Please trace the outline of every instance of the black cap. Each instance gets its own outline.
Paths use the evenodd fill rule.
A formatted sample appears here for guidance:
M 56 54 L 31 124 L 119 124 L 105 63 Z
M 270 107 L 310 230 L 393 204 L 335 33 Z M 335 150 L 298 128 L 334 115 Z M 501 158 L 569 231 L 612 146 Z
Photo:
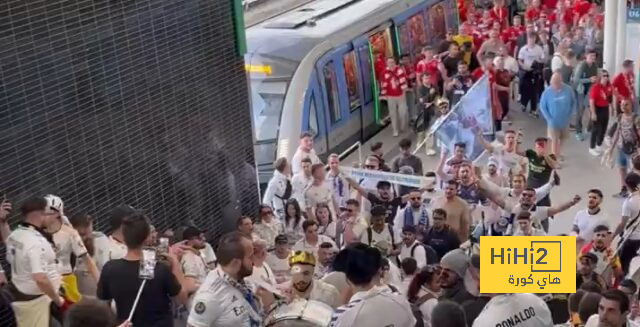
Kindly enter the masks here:
M 200 237 L 200 236 L 203 232 L 203 231 L 196 227 L 192 226 L 188 226 L 183 232 L 183 240 L 191 240 L 191 239 Z
M 591 260 L 594 264 L 598 262 L 598 258 L 595 254 L 591 252 L 588 252 L 583 254 L 579 257 L 581 258 L 585 257 Z
M 286 235 L 282 234 L 281 234 L 275 237 L 275 244 L 286 244 L 288 243 L 288 239 Z

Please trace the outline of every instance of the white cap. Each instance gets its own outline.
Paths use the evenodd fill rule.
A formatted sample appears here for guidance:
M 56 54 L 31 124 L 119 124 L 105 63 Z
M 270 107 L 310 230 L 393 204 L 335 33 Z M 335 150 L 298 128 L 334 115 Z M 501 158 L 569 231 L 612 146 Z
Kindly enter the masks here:
M 332 326 L 341 327 L 360 327 L 383 326 L 414 326 L 416 321 L 412 313 L 410 305 L 406 298 L 400 294 L 389 291 L 388 288 L 374 288 L 369 291 L 356 293 L 348 304 L 337 309 L 334 314 Z
M 50 194 L 45 196 L 46 201 L 47 199 L 47 204 L 46 211 L 49 212 L 54 212 L 58 213 L 62 216 L 64 214 L 63 209 L 64 211 L 64 204 L 60 197 Z

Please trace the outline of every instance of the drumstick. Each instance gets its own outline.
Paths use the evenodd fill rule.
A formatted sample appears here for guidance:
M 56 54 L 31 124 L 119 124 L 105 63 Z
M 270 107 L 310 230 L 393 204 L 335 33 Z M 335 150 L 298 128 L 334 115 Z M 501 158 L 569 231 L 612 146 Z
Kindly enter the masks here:
M 130 313 L 127 320 L 130 323 L 133 316 L 137 305 L 141 295 L 143 289 L 146 283 L 146 280 L 148 279 L 143 279 L 142 283 L 137 293 L 137 295 L 132 306 Z

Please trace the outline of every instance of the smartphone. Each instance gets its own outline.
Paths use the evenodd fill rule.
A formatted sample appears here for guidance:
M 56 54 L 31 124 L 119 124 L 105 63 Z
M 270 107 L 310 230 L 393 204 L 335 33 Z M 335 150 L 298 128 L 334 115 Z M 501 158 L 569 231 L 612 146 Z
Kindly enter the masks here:
M 151 247 L 146 247 L 142 249 L 142 258 L 140 262 L 139 277 L 142 279 L 154 279 L 154 273 L 157 260 L 156 249 Z
M 165 237 L 160 237 L 158 241 L 158 252 L 165 255 L 168 254 L 169 250 L 169 238 Z

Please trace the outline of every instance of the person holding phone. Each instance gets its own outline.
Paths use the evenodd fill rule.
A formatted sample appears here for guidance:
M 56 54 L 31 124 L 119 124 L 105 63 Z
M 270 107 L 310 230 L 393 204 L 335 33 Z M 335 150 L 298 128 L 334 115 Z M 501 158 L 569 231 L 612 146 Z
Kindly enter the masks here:
M 145 253 L 155 253 L 155 251 L 147 251 L 143 247 L 148 241 L 151 234 L 149 220 L 145 215 L 136 212 L 122 219 L 122 234 L 124 242 L 127 247 L 127 252 L 124 258 L 111 260 L 104 265 L 97 289 L 97 297 L 102 300 L 115 302 L 118 324 L 129 320 L 134 326 L 157 327 L 173 327 L 173 317 L 171 311 L 173 300 L 180 304 L 187 304 L 187 289 L 185 279 L 178 259 L 174 250 L 183 243 L 178 243 L 169 249 L 168 253 L 161 255 L 166 261 L 154 262 L 156 258 L 152 259 L 145 257 Z M 134 309 L 134 303 L 138 292 L 143 282 L 146 278 L 137 306 Z M 132 319 L 128 318 L 133 311 Z

